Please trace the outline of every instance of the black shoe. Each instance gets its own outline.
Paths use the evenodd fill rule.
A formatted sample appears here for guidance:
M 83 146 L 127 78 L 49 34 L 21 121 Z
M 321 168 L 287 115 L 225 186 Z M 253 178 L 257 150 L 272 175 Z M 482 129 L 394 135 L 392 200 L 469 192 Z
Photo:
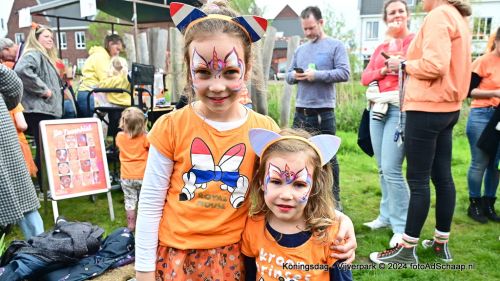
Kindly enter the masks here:
M 488 222 L 488 218 L 484 215 L 482 200 L 481 198 L 475 198 L 471 197 L 469 198 L 470 202 L 470 206 L 469 204 L 467 215 L 470 217 L 474 220 L 483 224 Z
M 488 197 L 484 196 L 482 197 L 483 203 L 483 209 L 485 216 L 491 220 L 496 222 L 500 222 L 500 217 L 496 214 L 494 206 L 496 199 L 496 197 Z

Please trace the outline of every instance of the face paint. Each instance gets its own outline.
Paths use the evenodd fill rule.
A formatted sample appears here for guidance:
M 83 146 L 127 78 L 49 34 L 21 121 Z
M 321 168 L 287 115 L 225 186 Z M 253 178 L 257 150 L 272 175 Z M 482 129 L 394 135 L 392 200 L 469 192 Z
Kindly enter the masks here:
M 312 185 L 312 181 L 311 177 L 308 172 L 306 167 L 302 169 L 296 173 L 290 170 L 289 166 L 285 163 L 285 170 L 283 171 L 278 167 L 270 163 L 269 165 L 268 172 L 265 178 L 264 185 L 264 192 L 266 195 L 268 186 L 272 179 L 279 179 L 280 181 L 279 185 L 288 185 L 296 183 L 303 183 L 307 188 L 298 197 L 298 202 L 302 204 L 306 204 L 311 190 Z M 302 191 L 303 188 L 298 188 L 300 189 L 296 191 Z
M 219 57 L 214 46 L 212 54 L 212 58 L 209 62 L 194 48 L 191 63 L 191 74 L 194 82 L 198 80 L 208 80 L 212 78 L 219 79 L 225 78 L 229 80 L 233 80 L 236 78 L 241 81 L 227 85 L 231 90 L 236 91 L 241 90 L 242 82 L 245 72 L 245 65 L 241 59 L 239 58 L 235 48 L 234 48 L 226 55 L 224 60 L 219 59 Z M 239 76 L 235 77 L 233 76 L 239 73 Z

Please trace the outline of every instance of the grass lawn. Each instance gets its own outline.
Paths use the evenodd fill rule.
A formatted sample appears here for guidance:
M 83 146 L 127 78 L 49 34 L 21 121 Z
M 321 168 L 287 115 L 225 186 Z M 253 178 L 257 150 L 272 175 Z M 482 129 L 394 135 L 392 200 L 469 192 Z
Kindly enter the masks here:
M 464 116 L 455 128 L 452 166 L 457 192 L 456 206 L 451 235 L 450 246 L 454 259 L 452 264 L 465 265 L 467 269 L 463 271 L 438 269 L 416 270 L 377 269 L 373 270 L 353 270 L 355 280 L 454 280 L 500 280 L 500 272 L 497 267 L 500 260 L 500 229 L 499 224 L 490 223 L 483 225 L 475 222 L 467 217 L 468 196 L 466 180 L 466 175 L 470 158 L 468 143 L 464 135 L 465 121 Z M 345 211 L 354 222 L 358 244 L 355 265 L 370 265 L 368 257 L 371 252 L 385 250 L 393 233 L 388 229 L 372 231 L 361 224 L 375 219 L 378 214 L 380 198 L 380 188 L 375 160 L 363 154 L 356 144 L 356 135 L 353 128 L 357 126 L 364 101 L 359 98 L 363 89 L 354 90 L 355 94 L 346 95 L 340 90 L 338 104 L 341 103 L 336 110 L 339 135 L 343 140 L 338 156 L 341 172 L 341 195 Z M 126 225 L 122 191 L 112 191 L 116 220 L 111 223 L 105 194 L 97 195 L 95 203 L 90 201 L 88 196 L 59 201 L 59 213 L 71 220 L 87 221 L 98 225 L 105 229 L 106 235 L 118 227 Z M 278 120 L 281 89 L 271 85 L 268 98 L 270 114 Z M 424 240 L 432 237 L 434 229 L 434 192 L 432 191 L 431 210 L 421 235 Z M 52 226 L 53 218 L 50 204 L 40 210 L 47 230 Z M 434 264 L 435 260 L 419 246 L 417 250 L 421 264 Z M 23 239 L 20 230 L 17 226 L 6 238 L 7 243 L 15 239 Z

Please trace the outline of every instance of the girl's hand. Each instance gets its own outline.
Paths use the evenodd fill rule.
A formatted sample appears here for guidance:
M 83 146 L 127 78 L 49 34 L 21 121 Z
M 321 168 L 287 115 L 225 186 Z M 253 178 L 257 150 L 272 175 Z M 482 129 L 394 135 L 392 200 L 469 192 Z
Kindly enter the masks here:
M 52 93 L 50 89 L 47 90 L 47 92 L 46 90 L 42 96 L 42 98 L 47 99 L 51 97 L 52 95 Z
M 338 233 L 336 239 L 337 244 L 330 245 L 330 249 L 336 251 L 336 252 L 329 254 L 334 258 L 341 260 L 345 260 L 345 263 L 350 264 L 354 261 L 355 257 L 355 250 L 357 246 L 353 223 L 349 217 L 341 213 L 336 211 L 337 216 L 339 217 L 340 223 Z M 342 245 L 338 244 L 343 241 L 346 242 Z
M 144 272 L 136 271 L 136 280 L 139 281 L 155 281 L 155 272 Z

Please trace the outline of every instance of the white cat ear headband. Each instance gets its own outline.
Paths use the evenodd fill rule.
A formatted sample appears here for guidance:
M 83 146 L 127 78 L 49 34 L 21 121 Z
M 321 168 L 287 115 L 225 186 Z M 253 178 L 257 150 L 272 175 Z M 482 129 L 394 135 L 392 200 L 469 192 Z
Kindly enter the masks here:
M 249 138 L 253 149 L 258 156 L 261 157 L 267 148 L 278 141 L 285 139 L 296 139 L 304 142 L 313 148 L 317 153 L 319 155 L 322 166 L 326 164 L 334 157 L 338 150 L 341 142 L 340 138 L 336 136 L 324 134 L 314 136 L 308 139 L 298 136 L 283 136 L 275 132 L 263 129 L 251 129 L 249 132 Z
M 198 8 L 183 3 L 173 2 L 170 5 L 170 14 L 173 21 L 177 28 L 184 34 L 195 24 L 202 21 L 212 19 L 219 19 L 227 21 L 240 27 L 246 34 L 252 43 L 261 39 L 267 28 L 268 21 L 262 17 L 249 15 L 235 17 L 233 18 L 229 16 L 218 14 L 206 14 Z

